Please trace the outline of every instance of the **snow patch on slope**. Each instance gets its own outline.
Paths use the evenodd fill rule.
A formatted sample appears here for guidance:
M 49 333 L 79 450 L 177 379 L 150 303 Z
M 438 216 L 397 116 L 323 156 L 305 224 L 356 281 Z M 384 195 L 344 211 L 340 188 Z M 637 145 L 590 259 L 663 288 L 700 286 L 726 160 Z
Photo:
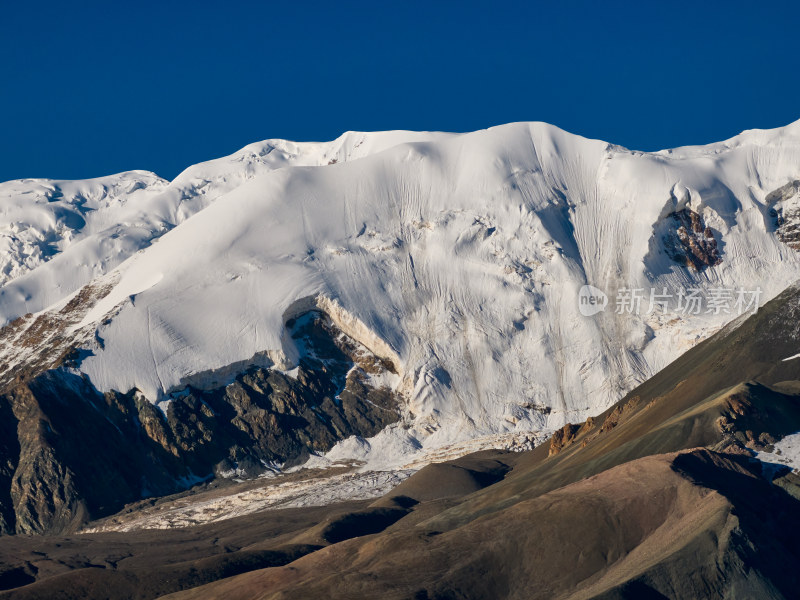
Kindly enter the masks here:
M 310 477 L 296 481 L 283 482 L 279 476 L 265 482 L 262 486 L 208 499 L 197 499 L 189 496 L 169 504 L 144 509 L 132 517 L 122 515 L 109 520 L 98 526 L 85 529 L 81 533 L 92 533 L 110 531 L 126 532 L 144 529 L 171 529 L 221 521 L 270 509 L 317 506 L 323 506 L 355 499 L 361 500 L 379 498 L 398 485 L 412 474 L 413 470 L 397 470 L 393 471 L 371 471 L 330 475 L 326 477 Z
M 756 458 L 762 462 L 775 468 L 788 467 L 795 472 L 800 470 L 800 432 L 786 436 L 776 443 L 772 452 L 756 452 Z

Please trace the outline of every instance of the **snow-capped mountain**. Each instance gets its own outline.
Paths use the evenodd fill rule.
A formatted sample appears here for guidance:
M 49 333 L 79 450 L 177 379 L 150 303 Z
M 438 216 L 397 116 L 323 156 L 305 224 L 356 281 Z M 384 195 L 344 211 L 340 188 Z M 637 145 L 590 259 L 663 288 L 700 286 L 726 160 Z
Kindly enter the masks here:
M 340 443 L 330 456 L 399 465 L 414 453 L 482 437 L 551 430 L 598 412 L 735 316 L 737 293 L 759 291 L 762 304 L 800 277 L 795 237 L 800 201 L 800 124 L 777 129 L 748 131 L 722 143 L 645 153 L 579 137 L 542 123 L 517 123 L 466 134 L 395 132 L 346 134 L 331 143 L 297 143 L 275 140 L 253 144 L 230 156 L 191 167 L 171 182 L 139 170 L 88 181 L 19 180 L 0 184 L 0 320 L 12 325 L 1 353 L 5 371 L 38 355 L 77 344 L 83 351 L 75 366 L 101 391 L 138 391 L 162 408 L 187 387 L 223 386 L 250 364 L 290 373 L 306 350 L 289 332 L 286 324 L 312 310 L 325 313 L 338 330 L 393 367 L 373 378 L 400 396 L 403 418 L 367 442 L 355 437 Z M 585 316 L 578 296 L 587 284 L 606 294 L 606 310 Z M 684 293 L 704 300 L 696 312 L 679 309 Z M 668 310 L 650 309 L 651 289 L 670 302 Z M 639 310 L 626 300 L 641 294 Z

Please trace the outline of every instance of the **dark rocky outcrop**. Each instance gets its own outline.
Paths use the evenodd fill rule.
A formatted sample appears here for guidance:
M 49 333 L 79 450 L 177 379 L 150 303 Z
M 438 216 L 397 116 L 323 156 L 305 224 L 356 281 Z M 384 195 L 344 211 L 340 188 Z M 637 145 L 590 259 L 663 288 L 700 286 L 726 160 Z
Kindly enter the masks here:
M 795 180 L 769 194 L 766 198 L 766 203 L 769 208 L 769 214 L 776 233 L 781 241 L 795 250 L 800 250 L 800 180 Z
M 166 495 L 219 475 L 254 476 L 277 464 L 302 460 L 310 454 L 327 451 L 338 441 L 354 435 L 369 437 L 399 419 L 397 397 L 387 388 L 377 388 L 370 384 L 369 372 L 378 373 L 395 367 L 370 353 L 336 329 L 323 313 L 313 313 L 289 325 L 305 350 L 295 376 L 260 367 L 250 367 L 225 386 L 204 390 L 188 387 L 170 395 L 163 411 L 134 390 L 101 394 L 87 378 L 68 368 L 75 355 L 68 355 L 62 366 L 13 383 L 0 398 L 0 530 L 4 533 L 71 532 L 90 519 L 114 513 L 126 504 L 144 497 Z
M 676 262 L 698 272 L 709 266 L 714 266 L 721 263 L 721 258 L 716 240 L 713 231 L 706 225 L 702 216 L 688 207 L 672 213 L 668 216 L 671 226 L 663 237 L 664 247 L 669 257 Z

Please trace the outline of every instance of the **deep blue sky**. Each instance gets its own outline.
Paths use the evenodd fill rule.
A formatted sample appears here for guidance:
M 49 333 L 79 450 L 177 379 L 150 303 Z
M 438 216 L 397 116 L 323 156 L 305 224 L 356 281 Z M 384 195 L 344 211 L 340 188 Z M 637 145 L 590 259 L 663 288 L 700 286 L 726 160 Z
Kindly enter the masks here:
M 26 2 L 0 0 L 0 181 L 25 177 L 84 178 L 131 169 L 148 169 L 170 179 L 188 165 L 229 153 L 252 141 L 274 137 L 302 140 L 328 140 L 347 130 L 413 129 L 467 131 L 512 121 L 543 120 L 579 134 L 645 150 L 721 140 L 746 129 L 782 126 L 800 118 L 800 47 L 797 35 L 800 3 L 790 2 L 482 2 L 348 1 L 216 2 Z

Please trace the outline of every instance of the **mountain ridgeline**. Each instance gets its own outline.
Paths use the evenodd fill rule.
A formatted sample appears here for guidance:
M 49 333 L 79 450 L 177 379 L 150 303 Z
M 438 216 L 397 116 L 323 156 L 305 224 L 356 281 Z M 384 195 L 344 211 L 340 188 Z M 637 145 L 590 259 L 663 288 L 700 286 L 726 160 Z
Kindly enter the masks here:
M 581 447 L 583 458 L 604 447 L 599 463 L 610 468 L 644 456 L 687 449 L 686 442 L 728 455 L 733 447 L 761 451 L 786 432 L 770 419 L 761 424 L 770 397 L 779 404 L 794 394 L 796 343 L 790 291 L 778 295 L 800 276 L 797 231 L 800 226 L 800 121 L 776 130 L 753 130 L 716 144 L 644 153 L 577 136 L 542 123 L 516 123 L 464 134 L 402 132 L 348 133 L 328 143 L 259 142 L 223 158 L 192 166 L 171 182 L 140 170 L 84 181 L 20 180 L 0 184 L 0 323 L 0 530 L 4 533 L 67 533 L 140 501 L 181 492 L 192 486 L 273 473 L 330 451 L 343 464 L 392 470 L 420 464 L 480 441 L 481 447 L 511 448 L 517 435 L 539 440 L 557 431 L 545 451 L 556 465 Z M 711 423 L 690 431 L 663 426 L 678 407 L 696 407 L 714 394 L 735 406 L 734 415 L 703 407 Z M 621 423 L 632 416 L 673 440 L 642 436 L 617 448 L 604 448 Z M 580 313 L 579 292 L 589 284 L 608 297 L 608 306 L 590 317 Z M 732 297 L 739 290 L 763 302 L 778 297 L 743 324 Z M 685 351 L 727 326 L 712 344 L 728 344 L 711 361 Z M 643 303 L 621 311 L 618 300 L 633 289 L 643 292 Z M 704 304 L 693 311 L 674 303 L 688 289 Z M 722 293 L 731 295 L 727 306 L 707 304 Z M 647 298 L 670 297 L 663 310 Z
M 138 392 L 151 403 L 165 403 L 187 386 L 207 390 L 227 384 L 252 366 L 292 373 L 304 357 L 304 349 L 292 337 L 286 323 L 310 310 L 322 311 L 341 332 L 393 368 L 375 379 L 399 399 L 402 425 L 385 428 L 368 443 L 342 444 L 341 455 L 373 463 L 402 465 L 414 457 L 478 438 L 548 432 L 598 413 L 739 314 L 733 303 L 709 311 L 708 300 L 744 289 L 765 302 L 800 277 L 800 259 L 795 238 L 800 210 L 800 122 L 772 130 L 753 130 L 716 144 L 643 153 L 573 135 L 543 123 L 515 123 L 464 134 L 403 132 L 347 133 L 332 142 L 309 143 L 269 140 L 249 145 L 233 155 L 192 166 L 171 182 L 137 170 L 85 181 L 19 180 L 0 184 L 0 285 L 0 384 L 12 383 L 52 366 L 65 353 L 76 351 L 75 376 L 85 376 L 100 394 Z M 607 309 L 587 318 L 579 312 L 578 294 L 586 284 L 605 292 Z M 643 300 L 637 310 L 617 310 L 629 290 L 640 290 Z M 696 310 L 678 309 L 680 294 L 689 290 L 705 303 Z M 664 310 L 648 301 L 653 290 L 672 299 Z

